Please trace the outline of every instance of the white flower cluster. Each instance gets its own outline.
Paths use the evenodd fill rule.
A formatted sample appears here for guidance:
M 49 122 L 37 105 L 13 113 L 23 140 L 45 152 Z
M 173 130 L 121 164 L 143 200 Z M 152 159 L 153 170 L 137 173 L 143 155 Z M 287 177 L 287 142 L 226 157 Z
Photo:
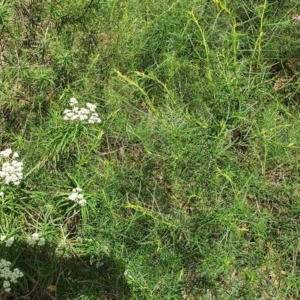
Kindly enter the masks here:
M 86 203 L 86 201 L 82 193 L 81 194 L 82 190 L 82 189 L 78 187 L 73 189 L 71 195 L 69 195 L 68 199 L 72 201 L 77 202 L 79 205 L 84 206 Z
M 21 180 L 23 176 L 23 163 L 15 159 L 19 157 L 19 155 L 17 152 L 13 152 L 12 149 L 9 148 L 0 152 L 0 162 L 4 161 L 2 164 L 2 169 L 0 172 L 0 178 L 4 179 L 5 184 L 8 184 L 12 183 L 15 185 L 19 185 Z
M 73 108 L 64 110 L 63 115 L 63 119 L 67 121 L 73 121 L 77 120 L 82 121 L 86 121 L 89 123 L 101 123 L 101 119 L 96 111 L 96 105 L 95 105 L 91 103 L 86 103 L 86 107 L 83 107 L 79 108 L 78 105 L 78 101 L 75 97 L 70 98 L 69 104 Z
M 7 236 L 3 235 L 0 237 L 0 241 L 3 242 L 5 242 L 5 246 L 7 247 L 11 247 L 14 241 L 14 237 L 7 238 Z
M 10 271 L 11 264 L 12 263 L 1 258 L 0 263 L 0 278 L 4 279 L 3 280 L 3 288 L 5 292 L 10 292 L 11 290 L 11 283 L 17 283 L 17 279 L 23 276 L 23 273 L 17 268 L 16 268 L 12 271 L 11 269 Z
M 46 241 L 44 237 L 40 237 L 39 233 L 34 233 L 29 237 L 27 238 L 27 242 L 29 246 L 33 246 L 37 245 L 40 246 L 44 246 Z

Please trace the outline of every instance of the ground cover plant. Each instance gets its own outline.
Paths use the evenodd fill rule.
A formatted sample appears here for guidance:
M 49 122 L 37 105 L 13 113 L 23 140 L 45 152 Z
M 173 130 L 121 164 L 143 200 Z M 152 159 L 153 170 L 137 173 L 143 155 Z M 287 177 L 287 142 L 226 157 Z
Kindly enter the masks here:
M 237 0 L 114 1 L 0 0 L 0 7 L 0 248 L 0 299 L 85 299 L 300 299 L 300 223 L 299 131 L 300 7 L 297 0 Z

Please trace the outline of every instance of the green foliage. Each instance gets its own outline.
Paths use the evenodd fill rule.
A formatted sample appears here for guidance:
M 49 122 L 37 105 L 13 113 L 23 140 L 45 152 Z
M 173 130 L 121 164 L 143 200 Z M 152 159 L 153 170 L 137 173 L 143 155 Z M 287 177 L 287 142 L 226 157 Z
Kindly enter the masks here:
M 14 244 L 9 248 L 0 241 L 0 257 L 10 261 L 25 274 L 13 288 L 12 293 L 16 298 L 49 299 L 299 299 L 299 293 L 299 169 L 299 84 L 297 80 L 300 73 L 299 42 L 300 22 L 298 1 L 228 1 L 224 0 L 138 1 L 49 1 L 0 1 L 0 128 L 1 150 L 11 148 L 19 153 L 24 165 L 24 178 L 19 186 L 0 184 L 5 197 L 0 197 L 0 236 L 15 237 Z M 101 124 L 64 121 L 63 114 L 72 96 L 83 102 L 94 103 L 102 120 Z M 75 187 L 81 187 L 87 204 L 82 207 L 67 198 Z M 27 242 L 28 237 L 37 232 L 46 238 L 46 245 L 30 247 Z M 10 296 L 0 291 L 0 299 Z

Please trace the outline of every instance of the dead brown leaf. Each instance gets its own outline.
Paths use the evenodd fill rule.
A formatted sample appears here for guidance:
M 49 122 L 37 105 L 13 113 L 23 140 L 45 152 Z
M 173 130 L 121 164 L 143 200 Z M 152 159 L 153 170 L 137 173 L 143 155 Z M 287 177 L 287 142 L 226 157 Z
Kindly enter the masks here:
M 296 22 L 300 22 L 300 15 L 294 15 L 293 17 L 292 15 L 292 20 Z
M 277 78 L 273 86 L 275 92 L 278 92 L 288 81 L 288 79 L 283 77 L 278 77 L 280 78 Z
M 57 292 L 57 286 L 55 285 L 48 285 L 47 287 L 47 291 L 51 293 L 53 293 Z

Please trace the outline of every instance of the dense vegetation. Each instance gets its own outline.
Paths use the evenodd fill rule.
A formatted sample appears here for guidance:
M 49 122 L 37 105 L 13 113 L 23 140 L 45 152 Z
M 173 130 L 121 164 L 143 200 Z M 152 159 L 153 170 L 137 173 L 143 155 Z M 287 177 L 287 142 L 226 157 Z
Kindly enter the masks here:
M 300 176 L 299 76 L 300 72 L 300 5 L 297 0 L 235 0 L 163 0 L 126 1 L 76 0 L 1 0 L 0 5 L 0 137 L 2 156 L 0 216 L 0 270 L 8 261 L 10 270 L 19 269 L 18 280 L 8 289 L 4 273 L 0 271 L 0 299 L 73 299 L 300 299 Z M 101 119 L 101 123 L 71 118 L 69 98 L 78 99 L 79 110 L 87 104 Z M 19 176 L 4 177 L 11 172 L 10 157 L 14 152 Z

